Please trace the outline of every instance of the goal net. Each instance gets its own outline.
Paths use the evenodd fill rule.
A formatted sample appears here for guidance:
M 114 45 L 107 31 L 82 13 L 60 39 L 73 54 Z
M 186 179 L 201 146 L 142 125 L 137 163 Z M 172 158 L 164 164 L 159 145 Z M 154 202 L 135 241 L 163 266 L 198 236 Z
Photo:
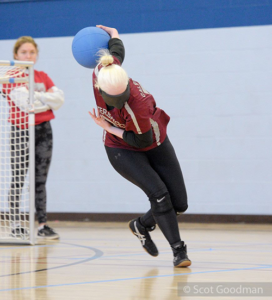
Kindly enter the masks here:
M 31 244 L 35 244 L 34 233 L 34 187 L 35 183 L 34 178 L 35 163 L 34 144 L 34 118 L 34 112 L 31 108 L 33 107 L 34 79 L 33 62 L 7 61 L 0 61 L 0 243 Z

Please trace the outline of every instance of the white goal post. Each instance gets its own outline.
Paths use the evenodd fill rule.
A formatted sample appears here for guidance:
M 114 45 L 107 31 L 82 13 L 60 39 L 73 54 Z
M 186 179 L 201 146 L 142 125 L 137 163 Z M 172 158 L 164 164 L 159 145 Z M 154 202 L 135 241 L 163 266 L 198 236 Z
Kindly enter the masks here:
M 34 100 L 34 75 L 33 62 L 21 61 L 12 61 L 0 60 L 0 244 L 35 244 L 35 139 L 35 118 L 33 106 Z M 27 89 L 29 93 L 24 94 L 17 92 L 21 88 Z

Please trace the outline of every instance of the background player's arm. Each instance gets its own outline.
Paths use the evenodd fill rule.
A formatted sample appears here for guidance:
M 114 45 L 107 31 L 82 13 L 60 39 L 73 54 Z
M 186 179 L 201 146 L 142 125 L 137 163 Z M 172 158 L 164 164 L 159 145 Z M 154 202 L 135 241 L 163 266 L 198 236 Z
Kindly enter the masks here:
M 60 108 L 63 105 L 64 101 L 64 95 L 63 91 L 59 89 L 55 86 L 51 87 L 46 93 L 42 92 L 35 92 L 35 99 L 48 106 L 50 108 L 48 109 L 56 110 Z
M 35 113 L 39 113 L 44 112 L 51 109 L 57 110 L 63 104 L 64 100 L 64 96 L 62 91 L 55 87 L 52 87 L 52 92 L 34 92 L 34 109 Z M 31 107 L 30 108 L 29 97 L 29 92 L 27 88 L 21 86 L 14 89 L 10 92 L 10 97 L 11 99 L 19 109 L 23 111 L 28 112 Z
M 21 111 L 28 112 L 31 108 L 29 100 L 29 92 L 27 88 L 23 86 L 21 86 L 13 89 L 10 93 L 10 98 L 13 102 Z M 35 113 L 38 113 L 46 111 L 50 109 L 49 106 L 46 105 L 40 101 L 35 98 L 35 93 L 34 96 L 34 109 Z

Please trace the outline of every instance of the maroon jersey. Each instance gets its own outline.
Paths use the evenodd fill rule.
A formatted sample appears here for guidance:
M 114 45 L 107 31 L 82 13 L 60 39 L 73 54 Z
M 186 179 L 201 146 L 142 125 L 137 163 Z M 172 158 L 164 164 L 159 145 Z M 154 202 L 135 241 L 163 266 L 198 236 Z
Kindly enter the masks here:
M 26 86 L 26 84 L 18 83 L 14 84 L 3 84 L 3 92 L 7 97 L 8 102 L 10 106 L 10 116 L 8 121 L 15 125 L 21 129 L 28 128 L 28 114 L 20 110 L 11 100 L 9 96 L 10 91 L 15 88 L 21 86 Z M 53 82 L 47 74 L 41 71 L 34 70 L 34 91 L 41 92 L 45 92 L 54 86 Z M 55 118 L 52 110 L 47 110 L 47 111 L 35 114 L 35 125 L 37 125 Z M 29 75 L 24 73 L 17 77 L 25 77 Z
M 93 83 L 94 93 L 98 110 L 103 117 L 114 126 L 125 130 L 126 131 L 132 131 L 136 134 L 144 134 L 152 128 L 153 136 L 153 144 L 145 148 L 137 148 L 128 144 L 122 139 L 104 130 L 104 138 L 103 138 L 105 146 L 116 148 L 120 148 L 138 151 L 146 151 L 154 148 L 160 145 L 164 140 L 166 136 L 166 130 L 170 117 L 160 108 L 156 107 L 156 103 L 152 95 L 144 89 L 142 87 L 138 82 L 131 79 L 129 80 L 130 90 L 130 96 L 128 100 L 120 110 L 116 108 L 109 110 L 108 111 L 107 106 L 95 85 L 98 73 L 101 68 L 101 65 L 97 65 L 93 73 Z M 114 57 L 114 63 L 120 65 L 120 63 L 116 57 Z

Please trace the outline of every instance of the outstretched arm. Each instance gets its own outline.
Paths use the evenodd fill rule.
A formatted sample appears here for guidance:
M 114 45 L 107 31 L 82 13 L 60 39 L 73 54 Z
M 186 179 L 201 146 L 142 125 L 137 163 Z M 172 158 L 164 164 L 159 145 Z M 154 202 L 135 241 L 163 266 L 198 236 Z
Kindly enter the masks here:
M 96 25 L 96 27 L 100 28 L 107 32 L 111 37 L 112 38 L 118 38 L 119 40 L 119 35 L 117 29 L 108 27 L 106 26 L 100 25 Z
M 110 54 L 116 57 L 120 62 L 122 64 L 124 60 L 125 56 L 125 49 L 122 41 L 120 40 L 119 35 L 117 29 L 108 27 L 101 25 L 97 25 L 97 27 L 102 29 L 106 31 L 111 37 L 111 38 L 108 44 L 109 44 L 109 48 Z

